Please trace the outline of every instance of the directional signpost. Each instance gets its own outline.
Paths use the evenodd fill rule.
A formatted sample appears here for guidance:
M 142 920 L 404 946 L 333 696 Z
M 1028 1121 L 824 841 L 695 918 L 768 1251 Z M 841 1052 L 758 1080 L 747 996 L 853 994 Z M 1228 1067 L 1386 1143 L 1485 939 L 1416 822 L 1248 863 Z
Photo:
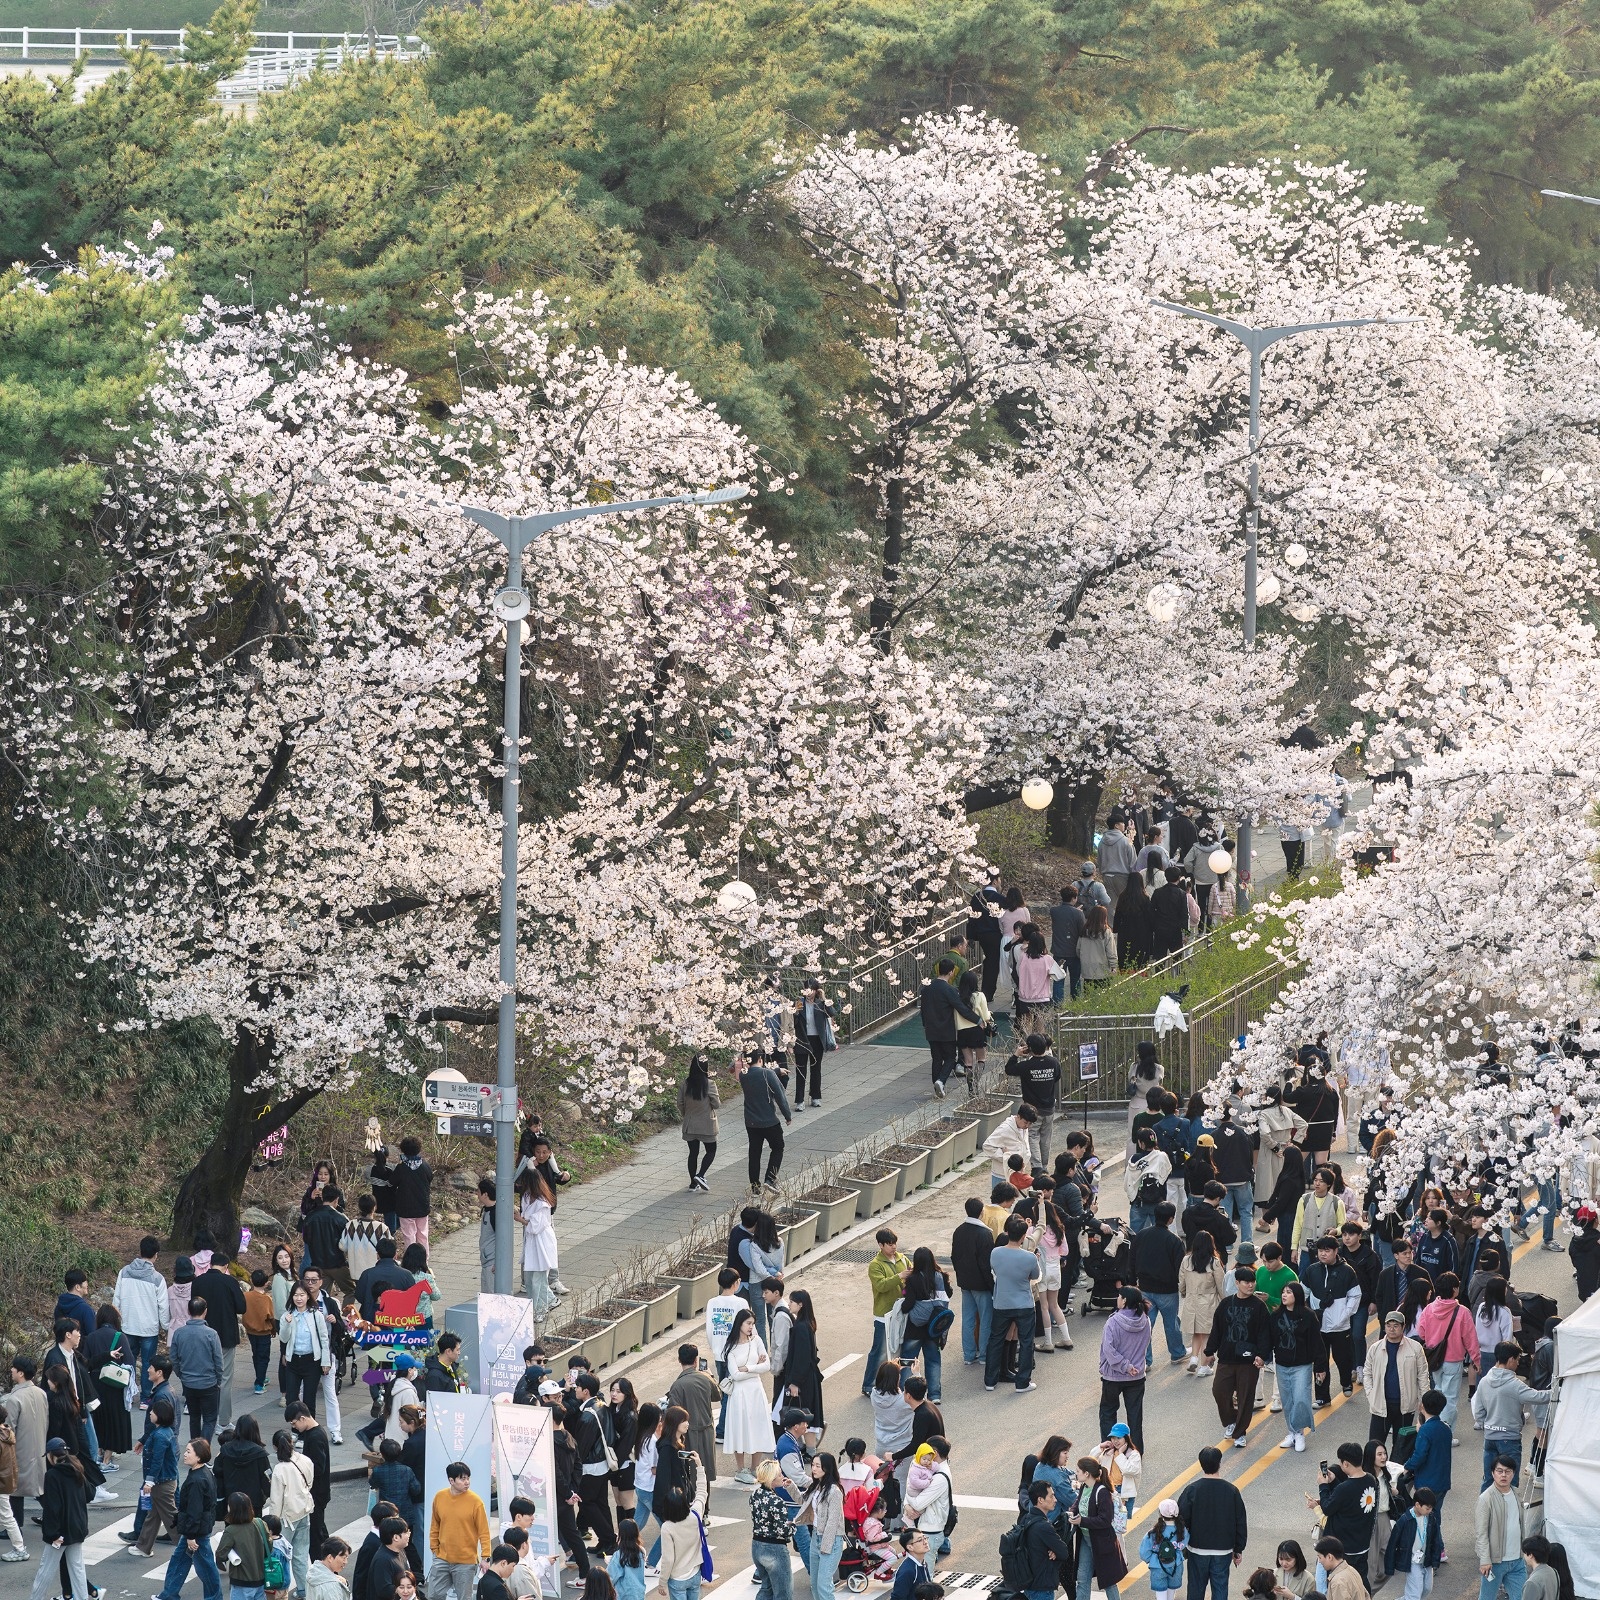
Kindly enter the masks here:
M 437 1132 L 441 1135 L 495 1137 L 496 1112 L 502 1101 L 502 1092 L 497 1086 L 473 1082 L 455 1069 L 443 1068 L 429 1075 L 424 1084 L 424 1109 L 437 1118 Z

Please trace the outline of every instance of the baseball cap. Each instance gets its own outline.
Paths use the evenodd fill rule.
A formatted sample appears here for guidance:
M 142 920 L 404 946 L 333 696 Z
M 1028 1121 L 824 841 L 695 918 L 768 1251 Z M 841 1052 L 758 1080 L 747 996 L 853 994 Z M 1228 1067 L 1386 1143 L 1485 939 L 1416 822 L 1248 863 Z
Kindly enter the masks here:
M 541 1398 L 547 1398 L 561 1395 L 563 1391 L 561 1384 L 553 1379 L 545 1379 L 539 1386 L 537 1395 Z
M 418 1370 L 419 1364 L 415 1358 L 408 1353 L 402 1352 L 396 1355 L 393 1365 L 396 1372 L 408 1372 Z
M 1398 1310 L 1391 1310 L 1384 1318 L 1385 1324 L 1393 1323 L 1397 1323 L 1403 1326 L 1405 1321 L 1404 1315 Z
M 1176 1500 L 1169 1498 L 1161 1501 L 1158 1506 L 1158 1514 L 1167 1518 L 1177 1517 L 1179 1513 L 1179 1506 Z
M 69 1449 L 68 1443 L 64 1438 L 57 1436 L 47 1440 L 45 1448 L 47 1454 L 60 1455 L 68 1453 Z
M 1215 1148 L 1216 1142 L 1214 1137 L 1209 1134 L 1201 1134 L 1197 1141 L 1197 1146 Z
M 1127 1424 L 1119 1422 L 1110 1427 L 1108 1438 L 1123 1438 L 1130 1437 L 1130 1430 Z
M 1080 876 L 1084 878 L 1093 878 L 1096 869 L 1092 863 L 1086 862 L 1081 866 Z

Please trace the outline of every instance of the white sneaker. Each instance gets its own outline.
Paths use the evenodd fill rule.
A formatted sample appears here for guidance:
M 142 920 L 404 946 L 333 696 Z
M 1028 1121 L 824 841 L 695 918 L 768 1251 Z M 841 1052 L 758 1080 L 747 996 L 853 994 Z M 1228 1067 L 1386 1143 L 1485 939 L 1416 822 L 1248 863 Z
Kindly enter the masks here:
M 1304 1434 L 1296 1434 L 1294 1437 L 1294 1447 L 1295 1451 L 1303 1453 L 1306 1447 Z
M 1282 1412 L 1282 1404 L 1280 1398 L 1274 1398 L 1270 1405 L 1269 1410 L 1274 1413 Z
M 936 1099 L 943 1100 L 946 1098 L 946 1090 L 943 1081 L 935 1081 L 933 1085 L 933 1092 Z
M 119 1496 L 102 1485 L 97 1488 L 91 1504 L 108 1504 L 116 1501 Z
M 1197 1358 L 1192 1357 L 1187 1361 L 1186 1371 L 1191 1374 L 1197 1373 L 1199 1367 L 1199 1363 Z
M 1204 1365 L 1199 1368 L 1196 1375 L 1203 1378 L 1213 1375 L 1215 1370 L 1214 1365 Z
M 1235 1425 L 1228 1425 L 1223 1428 L 1223 1437 L 1231 1439 L 1234 1435 L 1235 1431 Z
M 1292 1433 L 1286 1435 L 1280 1442 L 1279 1448 L 1287 1450 L 1293 1448 L 1299 1436 Z

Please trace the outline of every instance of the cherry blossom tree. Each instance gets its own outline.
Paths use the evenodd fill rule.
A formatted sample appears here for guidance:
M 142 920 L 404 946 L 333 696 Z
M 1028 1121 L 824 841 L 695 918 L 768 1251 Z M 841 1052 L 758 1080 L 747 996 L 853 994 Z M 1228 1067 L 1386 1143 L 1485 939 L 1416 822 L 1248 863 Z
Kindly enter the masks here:
M 493 947 L 499 884 L 498 633 L 488 602 L 504 570 L 499 548 L 449 505 L 461 501 L 523 512 L 583 500 L 673 494 L 741 478 L 757 468 L 738 432 L 669 375 L 579 347 L 547 305 L 480 298 L 457 308 L 462 397 L 442 428 L 428 425 L 403 376 L 329 346 L 310 307 L 246 316 L 208 305 L 170 355 L 147 443 L 128 451 L 106 511 L 113 578 L 81 603 L 110 622 L 111 640 L 86 650 L 72 616 L 14 603 L 3 620 L 5 737 L 29 798 L 95 885 L 96 907 L 74 929 L 85 956 L 126 973 L 142 1025 L 207 1018 L 230 1045 L 228 1101 L 215 1134 L 177 1199 L 174 1234 L 236 1238 L 239 1197 L 255 1141 L 364 1066 L 408 1070 L 442 1023 L 492 1023 L 499 993 Z M 925 917 L 973 862 L 960 796 L 978 753 L 957 712 L 962 684 L 874 646 L 849 600 L 798 577 L 753 528 L 700 511 L 584 525 L 600 532 L 538 549 L 525 687 L 530 773 L 520 845 L 522 1013 L 539 1047 L 571 1063 L 573 1085 L 597 1111 L 628 1116 L 674 1048 L 736 1045 L 759 1029 L 768 976 Z M 735 919 L 717 912 L 717 889 L 741 872 L 757 886 L 756 906 Z

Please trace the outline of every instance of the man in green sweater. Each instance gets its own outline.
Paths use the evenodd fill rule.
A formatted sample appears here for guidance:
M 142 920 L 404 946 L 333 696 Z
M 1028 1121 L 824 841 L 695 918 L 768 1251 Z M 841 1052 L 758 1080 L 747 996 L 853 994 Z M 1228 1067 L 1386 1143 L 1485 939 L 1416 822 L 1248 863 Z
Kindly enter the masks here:
M 867 1273 L 872 1293 L 874 1325 L 871 1351 L 865 1368 L 862 1391 L 863 1397 L 870 1397 L 878 1368 L 882 1360 L 899 1352 L 887 1349 L 887 1318 L 903 1294 L 905 1280 L 911 1269 L 911 1262 L 898 1248 L 898 1237 L 892 1229 L 884 1226 L 876 1234 L 879 1251 L 868 1264 Z
M 1274 1240 L 1262 1244 L 1256 1280 L 1256 1292 L 1263 1297 L 1270 1313 L 1280 1309 L 1283 1288 L 1286 1283 L 1298 1280 L 1298 1274 L 1283 1258 L 1281 1246 Z M 1275 1368 L 1269 1367 L 1264 1375 L 1263 1392 L 1269 1400 L 1271 1412 L 1281 1411 L 1282 1405 L 1275 1381 Z

